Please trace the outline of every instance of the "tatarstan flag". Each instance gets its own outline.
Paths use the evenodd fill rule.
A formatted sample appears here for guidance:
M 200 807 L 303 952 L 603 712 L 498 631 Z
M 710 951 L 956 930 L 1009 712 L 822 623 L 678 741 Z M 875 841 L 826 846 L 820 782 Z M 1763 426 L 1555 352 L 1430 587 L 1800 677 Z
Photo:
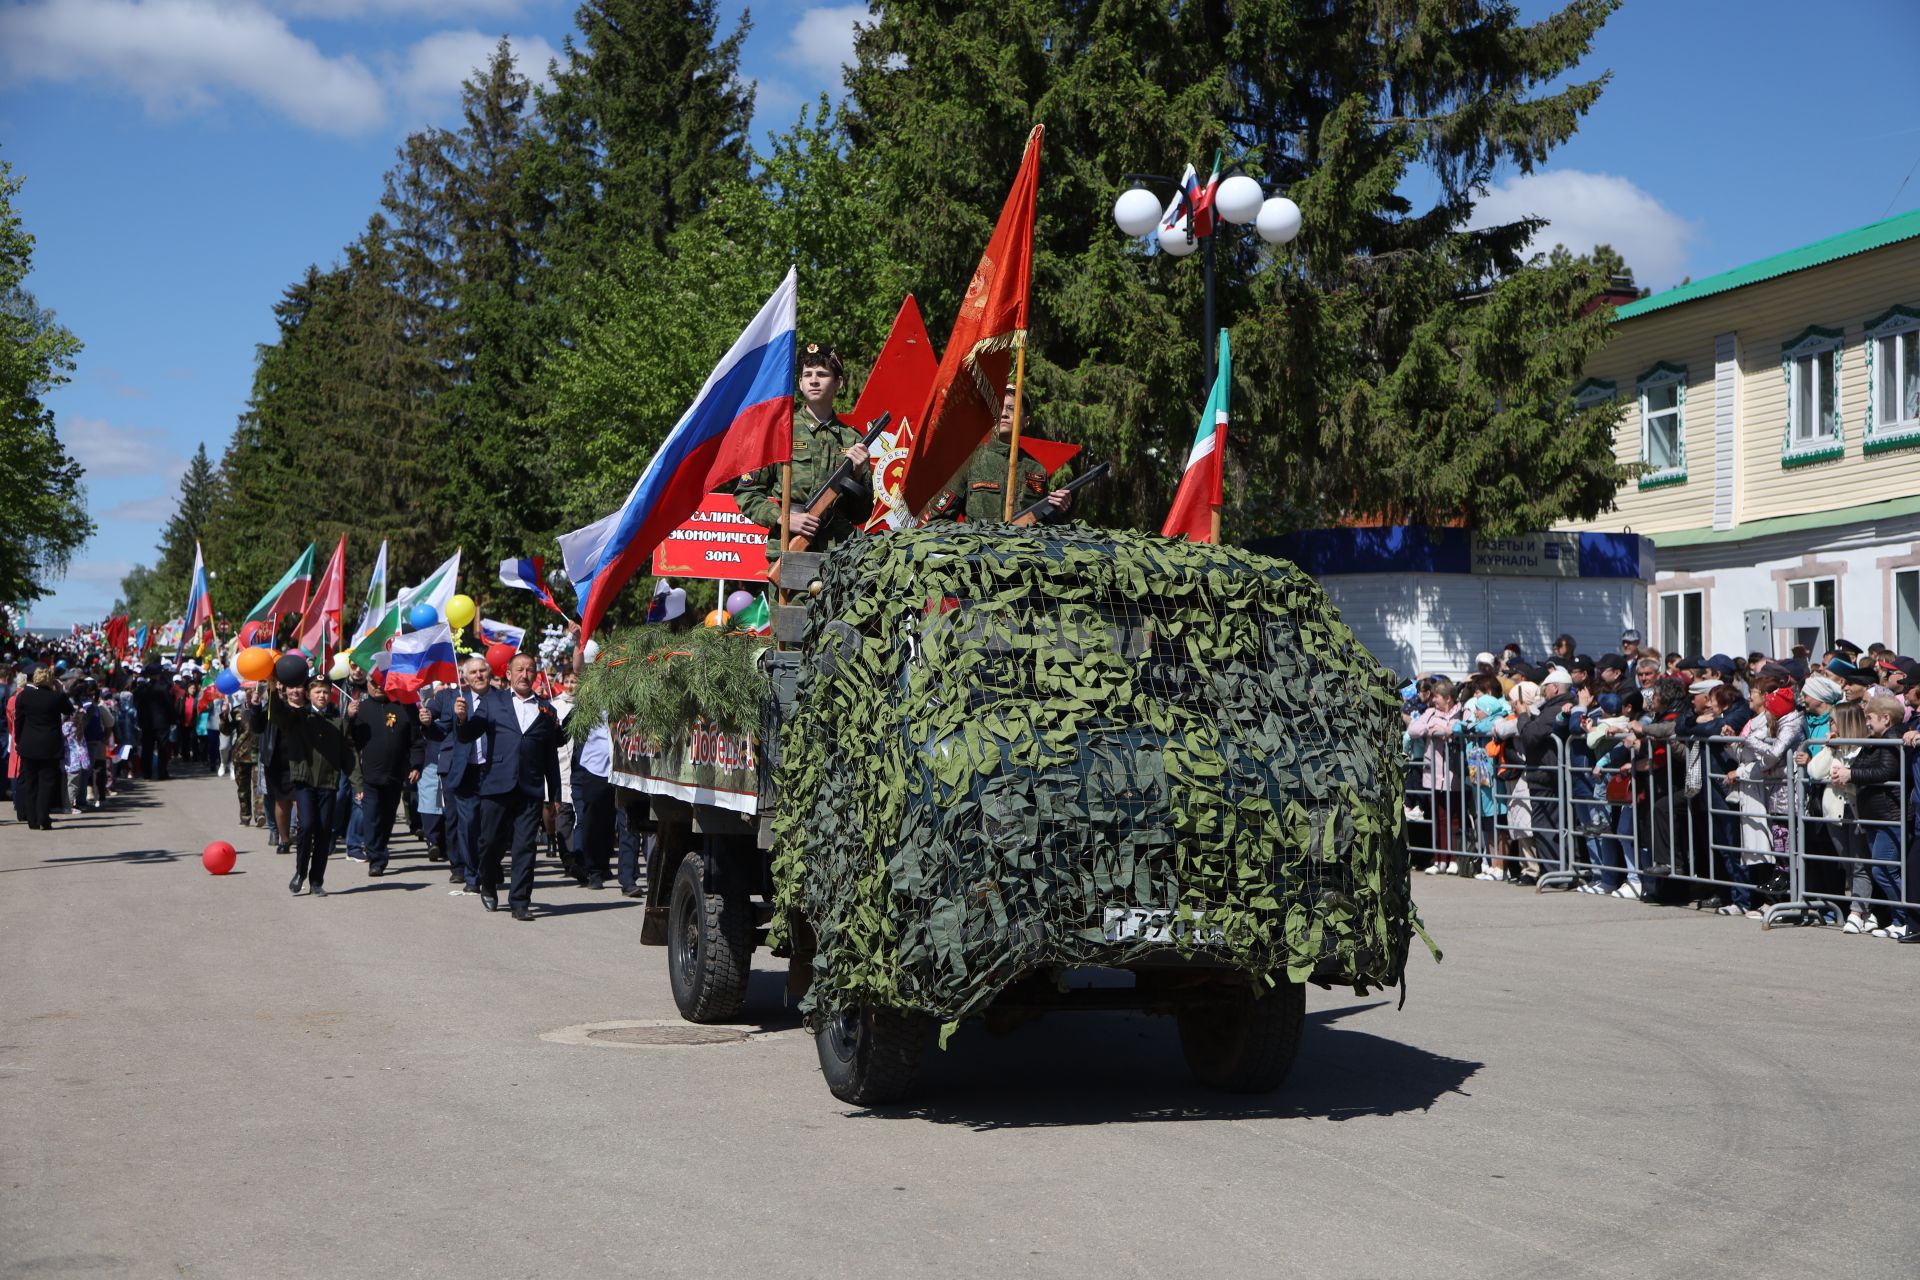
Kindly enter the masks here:
M 994 428 L 1013 362 L 1013 352 L 1026 342 L 1033 228 L 1043 130 L 1035 125 L 1028 138 L 1020 166 L 996 226 L 963 297 L 925 407 L 920 411 L 902 485 L 902 503 L 918 516 L 957 473 Z
M 1228 331 L 1222 328 L 1219 335 L 1217 376 L 1197 428 L 1196 436 L 1177 493 L 1161 533 L 1167 537 L 1185 536 L 1189 542 L 1208 543 L 1215 542 L 1213 516 L 1223 504 L 1223 461 L 1231 379 Z
M 278 617 L 305 609 L 316 547 L 311 543 L 282 577 L 247 614 L 239 633 L 239 642 L 243 647 L 255 644 L 270 644 L 274 638 L 274 630 Z

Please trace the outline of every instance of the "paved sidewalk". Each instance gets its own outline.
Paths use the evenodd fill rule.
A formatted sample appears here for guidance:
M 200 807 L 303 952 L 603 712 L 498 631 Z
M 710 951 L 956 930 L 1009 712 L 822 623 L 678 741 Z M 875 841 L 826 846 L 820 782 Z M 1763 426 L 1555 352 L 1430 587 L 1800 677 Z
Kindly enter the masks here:
M 1110 1014 L 1046 1019 L 998 1040 L 970 1027 L 932 1065 L 920 1104 L 888 1114 L 855 1112 L 829 1096 L 764 955 L 750 1008 L 770 1035 L 718 1045 L 651 1047 L 554 1043 L 541 1033 L 614 1019 L 674 1021 L 661 950 L 639 947 L 637 903 L 575 888 L 544 864 L 531 926 L 447 894 L 446 873 L 409 841 L 382 880 L 337 858 L 325 901 L 287 894 L 290 861 L 231 824 L 232 784 L 198 777 L 147 788 L 46 834 L 0 825 L 0 1276 L 1079 1276 L 1542 1277 L 1912 1277 L 1920 1239 L 1911 1205 L 1920 1197 L 1920 948 L 1590 897 L 1420 877 L 1414 888 L 1447 960 L 1436 967 L 1416 945 L 1409 999 L 1312 991 L 1303 1054 L 1287 1089 L 1266 1099 L 1223 1098 L 1188 1084 L 1170 1021 Z M 215 837 L 241 848 L 237 875 L 208 877 L 197 851 Z

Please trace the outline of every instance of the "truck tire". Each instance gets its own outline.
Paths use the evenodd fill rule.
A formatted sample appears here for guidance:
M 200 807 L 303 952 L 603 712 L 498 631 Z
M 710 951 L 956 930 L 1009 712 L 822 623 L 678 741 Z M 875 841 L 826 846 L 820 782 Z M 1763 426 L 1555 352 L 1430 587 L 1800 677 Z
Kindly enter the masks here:
M 912 1092 L 930 1027 L 924 1019 L 899 1012 L 863 1006 L 830 1018 L 816 1034 L 816 1045 L 823 1075 L 833 1096 L 856 1106 L 874 1106 L 902 1100 Z
M 736 1018 L 744 1004 L 755 941 L 750 907 L 743 893 L 708 893 L 704 883 L 705 857 L 691 852 L 680 863 L 674 879 L 668 913 L 669 974 L 674 1000 L 683 1018 L 695 1023 L 714 1023 Z
M 1282 979 L 1259 997 L 1248 991 L 1227 1004 L 1210 1003 L 1179 1011 L 1176 1016 L 1183 1053 L 1196 1081 L 1208 1087 L 1234 1093 L 1267 1093 L 1283 1084 L 1296 1055 L 1303 1030 L 1305 1004 L 1304 985 Z

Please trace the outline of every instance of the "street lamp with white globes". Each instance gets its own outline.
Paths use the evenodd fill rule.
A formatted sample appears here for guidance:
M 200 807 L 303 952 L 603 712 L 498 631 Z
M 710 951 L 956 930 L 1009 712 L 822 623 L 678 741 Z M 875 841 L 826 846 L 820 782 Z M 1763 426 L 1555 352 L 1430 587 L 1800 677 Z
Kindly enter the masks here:
M 1216 364 L 1214 239 L 1217 227 L 1205 208 L 1196 211 L 1179 182 L 1161 175 L 1130 173 L 1125 176 L 1132 185 L 1118 196 L 1113 207 L 1113 221 L 1123 233 L 1136 238 L 1153 235 L 1159 251 L 1180 259 L 1202 249 L 1204 284 L 1205 381 L 1201 390 L 1203 397 L 1211 390 Z M 1219 182 L 1209 206 L 1225 222 L 1239 226 L 1252 222 L 1261 239 L 1272 245 L 1291 243 L 1301 228 L 1301 214 L 1297 204 L 1282 196 L 1267 198 L 1258 181 L 1247 175 L 1235 172 Z M 1143 183 L 1166 183 L 1175 186 L 1174 205 L 1169 211 Z

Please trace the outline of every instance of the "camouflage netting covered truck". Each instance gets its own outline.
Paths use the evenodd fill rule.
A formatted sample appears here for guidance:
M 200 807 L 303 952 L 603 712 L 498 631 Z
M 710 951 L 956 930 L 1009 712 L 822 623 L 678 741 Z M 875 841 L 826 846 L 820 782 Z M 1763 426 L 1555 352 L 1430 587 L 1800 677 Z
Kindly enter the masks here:
M 934 1028 L 982 1015 L 990 1027 L 1049 1009 L 1128 1007 L 1172 1014 L 1195 1076 L 1225 1090 L 1268 1091 L 1283 1080 L 1300 1038 L 1306 980 L 1369 989 L 1399 982 L 1415 927 L 1399 805 L 1398 702 L 1389 678 L 1338 619 L 1317 584 L 1289 564 L 1243 551 L 1100 529 L 957 525 L 852 541 L 813 566 L 798 653 L 767 653 L 766 723 L 779 735 L 777 752 L 756 753 L 753 816 L 670 795 L 671 778 L 651 784 L 622 750 L 623 783 L 653 798 L 661 836 L 650 872 L 675 884 L 653 935 L 670 946 L 682 1012 L 703 1017 L 701 982 L 742 983 L 755 941 L 791 957 L 790 979 L 834 1094 L 862 1105 L 903 1097 Z M 1080 986 L 1068 977 L 1080 969 L 1126 970 L 1132 985 Z

